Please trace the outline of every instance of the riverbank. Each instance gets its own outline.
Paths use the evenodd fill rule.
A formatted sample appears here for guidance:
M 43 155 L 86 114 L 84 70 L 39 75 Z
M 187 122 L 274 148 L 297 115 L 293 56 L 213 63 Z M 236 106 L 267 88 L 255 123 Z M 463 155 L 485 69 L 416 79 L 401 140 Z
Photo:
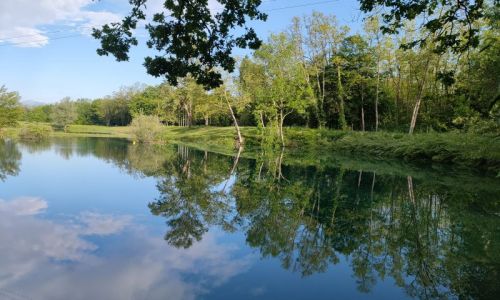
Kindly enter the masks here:
M 452 165 L 462 167 L 474 168 L 497 175 L 500 171 L 500 136 L 452 132 L 448 133 L 421 133 L 410 135 L 402 133 L 372 132 L 357 132 L 300 128 L 286 128 L 286 145 L 288 158 L 295 157 L 299 160 L 305 156 L 315 160 L 320 160 L 323 155 L 331 155 L 333 151 L 345 154 L 353 154 L 365 156 L 374 159 L 400 159 L 411 162 L 427 162 Z M 168 143 L 181 143 L 201 149 L 228 154 L 234 153 L 235 136 L 234 127 L 165 127 L 162 137 Z M 115 127 L 76 125 L 71 125 L 66 132 L 54 132 L 53 136 L 80 136 L 115 137 L 133 139 L 130 127 Z M 251 127 L 242 127 L 242 133 L 245 139 L 245 151 L 248 157 L 255 156 L 262 151 L 262 146 L 263 137 L 257 128 Z M 4 134 L 15 136 L 15 129 L 5 130 Z
M 359 132 L 297 128 L 288 128 L 286 132 L 288 157 L 302 157 L 307 156 L 320 162 L 322 156 L 331 155 L 333 151 L 345 154 L 353 154 L 365 156 L 372 159 L 400 159 L 410 162 L 417 163 L 421 162 L 445 164 L 451 164 L 458 167 L 477 168 L 478 170 L 496 174 L 500 173 L 500 136 L 484 136 L 466 133 L 421 133 L 410 135 L 402 133 L 372 132 Z M 234 129 L 227 128 L 201 127 L 199 128 L 168 128 L 165 134 L 166 140 L 178 143 L 184 143 L 197 148 L 224 153 L 235 152 L 232 148 L 234 144 Z M 257 129 L 242 127 L 242 133 L 245 139 L 246 151 L 258 153 L 262 139 Z

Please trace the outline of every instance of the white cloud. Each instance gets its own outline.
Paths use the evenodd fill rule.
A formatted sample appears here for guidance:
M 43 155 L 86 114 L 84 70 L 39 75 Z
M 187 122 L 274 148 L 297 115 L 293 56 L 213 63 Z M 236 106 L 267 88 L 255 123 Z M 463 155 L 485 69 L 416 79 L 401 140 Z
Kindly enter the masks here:
M 68 36 L 68 34 L 89 33 L 92 26 L 99 26 L 109 22 L 119 21 L 120 17 L 116 14 L 111 12 L 103 11 L 98 12 L 89 10 L 87 7 L 96 2 L 91 0 L 0 0 L 0 44 L 6 43 L 21 47 L 40 47 L 49 43 L 49 33 L 53 32 L 59 35 Z M 46 30 L 40 29 L 49 25 L 61 25 L 66 26 L 69 28 L 57 30 Z
M 35 215 L 40 213 L 47 209 L 48 205 L 46 201 L 40 198 L 36 197 L 20 197 L 10 201 L 7 201 L 0 199 L 0 212 L 5 212 L 16 215 Z
M 130 224 L 132 218 L 128 216 L 120 216 L 116 217 L 94 213 L 89 212 L 85 212 L 79 217 L 79 221 L 83 224 L 82 234 L 87 235 L 97 235 L 102 236 L 109 235 L 121 232 L 126 226 Z
M 84 213 L 73 221 L 87 225 L 73 226 L 31 216 L 18 216 L 8 213 L 0 212 L 0 273 L 0 299 L 4 294 L 31 299 L 82 299 L 166 299 L 195 299 L 247 270 L 254 258 L 253 256 L 236 257 L 237 249 L 235 245 L 220 242 L 215 234 L 207 233 L 202 240 L 188 249 L 177 249 L 168 245 L 160 235 L 152 236 L 150 232 L 140 225 L 131 223 L 125 227 L 108 224 L 122 223 L 130 217 L 108 217 L 92 213 Z M 85 239 L 87 234 L 97 228 L 102 228 L 96 231 L 107 234 L 112 231 L 125 230 L 116 238 L 111 238 L 100 251 L 95 251 L 99 247 Z

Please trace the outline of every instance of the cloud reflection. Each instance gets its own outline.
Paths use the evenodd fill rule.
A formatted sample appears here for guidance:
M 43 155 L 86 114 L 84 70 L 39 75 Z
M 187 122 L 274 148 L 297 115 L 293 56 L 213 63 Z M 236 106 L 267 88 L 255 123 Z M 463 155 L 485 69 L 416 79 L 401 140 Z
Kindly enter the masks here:
M 5 212 L 17 215 L 35 215 L 40 213 L 47 209 L 48 205 L 46 201 L 40 198 L 34 197 L 20 197 L 11 201 L 7 201 L 0 199 L 0 212 Z
M 0 299 L 3 294 L 14 295 L 20 299 L 135 299 L 195 299 L 246 270 L 251 262 L 251 257 L 235 258 L 235 245 L 221 244 L 215 234 L 209 233 L 198 243 L 188 250 L 169 247 L 160 236 L 154 236 L 144 227 L 133 223 L 130 216 L 113 216 L 86 212 L 68 221 L 57 222 L 36 216 L 47 208 L 47 203 L 41 198 L 20 198 L 9 201 L 0 200 Z M 89 236 L 99 236 L 98 242 L 89 240 L 96 240 Z

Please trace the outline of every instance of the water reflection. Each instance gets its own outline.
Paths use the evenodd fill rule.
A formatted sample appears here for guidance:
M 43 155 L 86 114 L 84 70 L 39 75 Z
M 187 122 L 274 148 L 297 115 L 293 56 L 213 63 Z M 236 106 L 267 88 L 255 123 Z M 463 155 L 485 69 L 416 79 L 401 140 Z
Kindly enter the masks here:
M 460 185 L 441 185 L 423 180 L 416 180 L 411 176 L 378 175 L 374 172 L 354 171 L 336 167 L 305 167 L 282 165 L 283 154 L 260 161 L 242 159 L 234 172 L 230 188 L 219 188 L 227 183 L 229 170 L 233 161 L 227 157 L 192 151 L 187 155 L 183 149 L 179 149 L 179 156 L 168 163 L 169 174 L 159 180 L 158 189 L 161 195 L 150 207 L 153 214 L 166 217 L 168 227 L 165 239 L 172 245 L 186 248 L 201 238 L 209 226 L 217 225 L 229 231 L 244 231 L 248 245 L 258 249 L 263 257 L 274 257 L 280 260 L 283 267 L 306 276 L 325 271 L 338 262 L 340 256 L 348 256 L 360 292 L 370 292 L 380 279 L 389 276 L 411 296 L 423 299 L 459 297 L 470 298 L 492 298 L 500 292 L 497 282 L 500 274 L 500 236 L 498 212 L 498 185 L 487 187 L 483 185 L 472 190 L 466 190 Z
M 111 299 L 126 295 L 138 295 L 146 289 L 151 290 L 158 296 L 173 289 L 177 291 L 169 298 L 194 298 L 207 288 L 204 284 L 182 281 L 182 274 L 196 268 L 220 284 L 249 267 L 249 258 L 235 260 L 229 247 L 219 245 L 209 229 L 217 228 L 227 233 L 237 232 L 244 235 L 247 245 L 258 251 L 263 259 L 278 260 L 283 268 L 306 277 L 327 272 L 348 261 L 359 293 L 371 293 L 381 281 L 390 278 L 409 296 L 422 299 L 445 298 L 469 298 L 488 299 L 500 294 L 500 205 L 498 180 L 459 173 L 453 174 L 417 169 L 412 166 L 379 164 L 371 162 L 332 158 L 317 164 L 300 163 L 288 158 L 286 153 L 261 153 L 253 159 L 220 155 L 181 146 L 163 147 L 132 145 L 121 139 L 64 139 L 52 141 L 49 146 L 24 144 L 19 146 L 32 152 L 52 149 L 64 158 L 92 156 L 113 164 L 125 172 L 138 178 L 153 177 L 157 182 L 158 197 L 148 204 L 151 214 L 166 219 L 164 242 L 152 237 L 126 217 L 108 221 L 98 214 L 84 213 L 73 220 L 79 226 L 59 229 L 59 225 L 36 217 L 36 211 L 46 209 L 33 198 L 29 204 L 38 208 L 1 218 L 2 226 L 20 223 L 37 236 L 33 241 L 38 244 L 56 238 L 67 241 L 68 253 L 56 253 L 52 250 L 40 250 L 45 254 L 26 253 L 2 269 L 15 278 L 13 266 L 34 255 L 44 262 L 28 263 L 38 268 L 55 268 L 49 264 L 50 259 L 84 261 L 71 276 L 57 283 L 92 285 L 107 276 L 118 276 L 116 286 L 125 286 L 131 289 L 104 298 Z M 90 254 L 95 246 L 82 236 L 119 234 L 123 249 L 112 249 L 104 261 Z M 0 200 L 0 214 L 13 209 L 23 211 L 18 203 Z M 4 162 L 14 160 L 1 158 L 0 170 L 17 169 L 5 174 L 16 175 L 20 168 L 4 167 Z M 132 255 L 127 265 L 119 265 L 123 256 Z M 97 288 L 95 298 L 103 298 Z M 88 265 L 98 264 L 91 272 Z M 172 284 L 160 286 L 165 280 Z M 132 253 L 121 253 L 128 248 Z M 58 264 L 57 270 L 66 268 Z M 144 281 L 134 282 L 139 277 Z
M 194 299 L 238 274 L 245 271 L 249 264 L 250 257 L 235 258 L 233 254 L 234 246 L 218 242 L 215 235 L 209 234 L 199 243 L 187 250 L 180 250 L 173 247 L 166 247 L 163 242 L 150 234 L 146 228 L 134 223 L 131 217 L 106 215 L 86 212 L 59 222 L 51 221 L 38 216 L 47 208 L 47 203 L 44 199 L 30 198 L 21 198 L 8 201 L 0 199 L 0 236 L 2 240 L 0 266 L 0 299 L 164 299 L 166 294 L 171 299 Z M 108 244 L 105 249 L 101 249 L 90 240 L 112 235 L 117 236 L 120 242 Z M 187 281 L 184 276 L 196 276 L 201 273 L 204 277 Z
M 19 173 L 20 169 L 21 152 L 19 150 L 16 143 L 11 140 L 0 139 L 0 181 L 6 180 L 8 176 L 15 176 Z

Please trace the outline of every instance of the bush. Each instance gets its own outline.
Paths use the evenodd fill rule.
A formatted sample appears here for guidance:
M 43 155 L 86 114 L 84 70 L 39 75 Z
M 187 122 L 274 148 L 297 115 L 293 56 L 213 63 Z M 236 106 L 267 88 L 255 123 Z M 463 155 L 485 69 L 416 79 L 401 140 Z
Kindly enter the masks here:
M 19 133 L 19 137 L 24 140 L 35 140 L 37 141 L 48 138 L 51 134 L 52 133 L 52 129 L 50 126 L 41 124 L 28 124 L 24 126 L 23 126 L 20 131 Z
M 132 120 L 131 126 L 132 132 L 136 141 L 140 143 L 152 143 L 157 142 L 161 140 L 162 125 L 158 117 L 154 116 L 138 115 Z

